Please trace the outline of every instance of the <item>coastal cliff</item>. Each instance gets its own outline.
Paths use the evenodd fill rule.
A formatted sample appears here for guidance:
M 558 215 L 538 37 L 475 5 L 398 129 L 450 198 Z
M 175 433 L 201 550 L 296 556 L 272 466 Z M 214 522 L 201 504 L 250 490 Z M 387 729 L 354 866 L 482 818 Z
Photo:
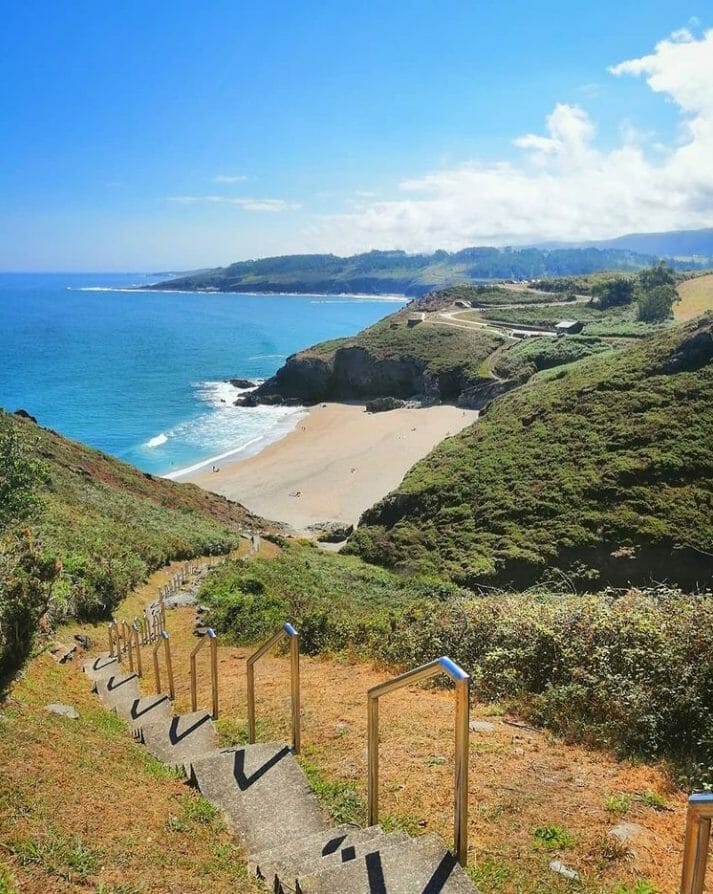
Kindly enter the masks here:
M 242 402 L 248 404 L 300 401 L 307 404 L 328 400 L 360 400 L 383 397 L 407 399 L 415 397 L 428 402 L 457 402 L 463 393 L 491 381 L 481 367 L 487 357 L 504 342 L 504 337 L 490 331 L 452 327 L 425 320 L 414 326 L 409 325 L 409 312 L 403 309 L 352 337 L 322 343 L 291 356 L 279 370 Z

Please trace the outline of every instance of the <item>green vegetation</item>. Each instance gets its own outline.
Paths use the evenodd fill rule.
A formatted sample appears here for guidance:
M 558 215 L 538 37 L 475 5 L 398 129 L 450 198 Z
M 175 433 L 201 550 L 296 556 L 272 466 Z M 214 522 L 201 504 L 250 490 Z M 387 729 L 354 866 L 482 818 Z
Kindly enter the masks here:
M 490 321 L 498 321 L 514 327 L 523 326 L 551 329 L 564 318 L 580 321 L 584 324 L 583 334 L 601 337 L 643 337 L 653 334 L 668 323 L 651 324 L 643 321 L 638 321 L 636 307 L 632 305 L 621 307 L 612 307 L 602 310 L 592 304 L 568 304 L 565 309 L 557 306 L 535 306 L 508 308 L 490 308 L 472 312 L 472 318 Z
M 536 827 L 533 831 L 533 837 L 538 846 L 545 850 L 549 850 L 556 851 L 571 848 L 574 844 L 574 838 L 567 830 L 560 826 L 554 825 Z
M 443 575 L 463 585 L 489 584 L 526 586 L 554 574 L 555 566 L 574 582 L 625 585 L 630 581 L 673 580 L 688 588 L 711 581 L 713 535 L 713 316 L 706 316 L 614 352 L 539 374 L 530 383 L 492 402 L 478 424 L 445 441 L 409 472 L 399 488 L 366 513 L 346 549 L 371 561 L 404 571 Z
M 462 283 L 436 291 L 419 302 L 418 307 L 429 306 L 431 297 L 436 298 L 439 306 L 446 306 L 459 301 L 465 301 L 470 303 L 475 307 L 484 307 L 516 304 L 521 305 L 551 303 L 557 302 L 566 303 L 575 299 L 571 289 L 566 292 L 556 292 L 548 294 L 524 288 L 513 289 L 503 286 L 482 284 L 478 285 Z
M 547 337 L 531 338 L 518 342 L 497 356 L 493 369 L 498 376 L 525 381 L 537 372 L 574 362 L 596 354 L 612 351 L 609 343 L 598 339 L 578 336 L 569 336 L 565 338 L 556 338 Z
M 403 311 L 390 316 L 352 337 L 324 342 L 291 357 L 276 374 L 257 389 L 256 395 L 269 401 L 272 395 L 311 401 L 388 396 L 408 398 L 416 394 L 426 394 L 437 399 L 454 400 L 465 390 L 482 381 L 481 363 L 504 341 L 503 337 L 488 331 L 464 329 L 424 322 L 412 327 L 407 326 L 408 312 Z
M 512 708 L 570 739 L 652 759 L 667 758 L 676 763 L 681 783 L 713 782 L 710 756 L 713 745 L 713 599 L 710 594 L 690 597 L 671 590 L 590 595 L 564 594 L 555 587 L 523 593 L 481 596 L 440 580 L 398 576 L 349 556 L 326 554 L 306 545 L 289 545 L 274 559 L 249 563 L 229 562 L 213 570 L 199 597 L 211 607 L 209 623 L 236 642 L 260 640 L 288 617 L 300 630 L 302 650 L 308 654 L 345 652 L 409 668 L 447 653 L 473 675 L 475 698 Z M 655 793 L 642 793 L 636 800 L 662 809 Z
M 645 322 L 657 322 L 670 319 L 673 315 L 673 306 L 680 300 L 676 288 L 676 278 L 673 271 L 662 261 L 652 269 L 646 269 L 640 272 L 635 292 L 638 309 L 638 318 Z
M 321 254 L 284 256 L 239 262 L 213 270 L 201 271 L 156 284 L 153 288 L 194 289 L 243 292 L 261 292 L 336 293 L 351 292 L 372 294 L 391 293 L 422 295 L 434 289 L 473 280 L 524 279 L 567 276 L 603 271 L 637 271 L 654 263 L 657 256 L 618 249 L 578 248 L 561 248 L 555 249 L 474 247 L 455 252 L 437 251 L 432 254 L 407 254 L 402 251 L 374 251 L 345 258 Z M 695 270 L 711 265 L 707 257 L 677 261 L 677 268 Z
M 225 553 L 237 544 L 239 528 L 247 516 L 240 506 L 194 487 L 157 479 L 87 447 L 69 441 L 24 419 L 0 411 L 0 494 L 3 498 L 0 520 L 0 679 L 7 676 L 27 656 L 40 617 L 49 609 L 52 621 L 66 617 L 93 618 L 108 615 L 120 599 L 146 575 L 169 561 L 207 553 Z

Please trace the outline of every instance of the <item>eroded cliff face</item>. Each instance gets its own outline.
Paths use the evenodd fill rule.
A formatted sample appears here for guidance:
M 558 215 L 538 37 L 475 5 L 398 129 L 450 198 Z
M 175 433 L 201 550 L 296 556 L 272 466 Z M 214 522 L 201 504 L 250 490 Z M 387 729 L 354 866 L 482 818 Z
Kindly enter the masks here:
M 425 363 L 410 357 L 377 358 L 367 349 L 357 346 L 346 346 L 321 356 L 308 352 L 292 355 L 275 375 L 260 386 L 254 393 L 255 402 L 272 402 L 277 395 L 283 400 L 297 399 L 307 404 L 327 400 L 344 400 L 392 396 L 405 399 L 415 396 L 429 396 L 433 399 L 441 399 L 440 389 L 424 373 Z

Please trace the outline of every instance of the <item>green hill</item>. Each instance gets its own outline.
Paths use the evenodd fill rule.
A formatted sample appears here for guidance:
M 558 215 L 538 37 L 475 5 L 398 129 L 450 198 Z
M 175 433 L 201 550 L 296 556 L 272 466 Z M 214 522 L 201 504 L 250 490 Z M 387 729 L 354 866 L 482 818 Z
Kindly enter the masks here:
M 85 618 L 107 617 L 122 597 L 151 571 L 173 560 L 209 553 L 226 553 L 237 544 L 241 527 L 258 522 L 239 505 L 193 486 L 156 478 L 108 456 L 35 425 L 32 420 L 0 411 L 0 644 L 0 676 L 26 654 L 39 619 L 48 608 L 51 621 L 70 616 Z
M 713 320 L 712 314 L 683 325 L 675 326 L 620 351 L 604 353 L 564 367 L 539 373 L 528 384 L 492 402 L 477 424 L 443 443 L 410 471 L 399 488 L 365 513 L 347 549 L 370 561 L 403 570 L 443 574 L 460 583 L 528 586 L 558 567 L 568 577 L 593 586 L 668 579 L 689 588 L 710 584 L 713 571 Z
M 533 279 L 609 271 L 636 271 L 653 264 L 658 256 L 620 249 L 577 248 L 563 247 L 554 249 L 474 247 L 455 252 L 437 251 L 431 254 L 408 254 L 402 251 L 374 251 L 345 258 L 327 254 L 281 256 L 237 262 L 225 267 L 199 271 L 154 284 L 151 288 L 235 292 L 261 292 L 399 294 L 417 297 L 437 288 L 468 281 L 506 279 Z M 680 269 L 698 270 L 711 265 L 711 258 L 696 258 L 671 262 Z

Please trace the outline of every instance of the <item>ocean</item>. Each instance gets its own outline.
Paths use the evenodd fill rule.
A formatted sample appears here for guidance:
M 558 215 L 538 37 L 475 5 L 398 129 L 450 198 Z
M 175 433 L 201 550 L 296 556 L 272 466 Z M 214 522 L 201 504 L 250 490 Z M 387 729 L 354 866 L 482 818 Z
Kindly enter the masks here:
M 232 403 L 241 392 L 226 382 L 231 378 L 264 379 L 273 374 L 289 354 L 323 340 L 352 334 L 394 310 L 403 302 L 354 296 L 276 295 L 134 291 L 130 289 L 158 279 L 154 274 L 0 274 L 0 406 L 10 411 L 23 407 L 44 426 L 100 449 L 153 474 L 168 475 L 233 456 L 249 456 L 292 429 L 302 416 L 302 409 L 274 407 L 238 408 Z

